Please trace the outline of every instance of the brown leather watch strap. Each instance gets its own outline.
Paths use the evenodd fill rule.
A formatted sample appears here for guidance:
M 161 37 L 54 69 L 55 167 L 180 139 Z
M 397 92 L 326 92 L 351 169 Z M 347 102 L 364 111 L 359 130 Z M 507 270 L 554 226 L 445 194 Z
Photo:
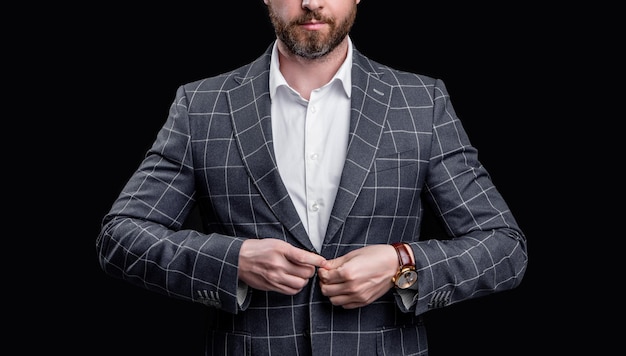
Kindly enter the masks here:
M 401 242 L 396 242 L 391 244 L 395 248 L 398 255 L 398 259 L 399 261 L 400 267 L 407 266 L 414 266 L 415 264 L 412 259 L 407 247 L 405 243 Z

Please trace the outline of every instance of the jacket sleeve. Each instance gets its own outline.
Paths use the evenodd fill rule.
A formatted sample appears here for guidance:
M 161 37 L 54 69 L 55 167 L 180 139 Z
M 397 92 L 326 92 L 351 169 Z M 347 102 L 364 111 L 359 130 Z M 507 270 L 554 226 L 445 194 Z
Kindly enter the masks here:
M 488 173 L 479 161 L 476 148 L 472 146 L 462 125 L 455 113 L 443 82 L 437 81 L 434 87 L 434 92 L 432 149 L 423 197 L 431 206 L 449 235 L 450 239 L 429 239 L 425 237 L 420 241 L 411 243 L 418 271 L 418 293 L 415 314 L 496 292 L 511 289 L 519 286 L 527 266 L 526 239 L 505 201 L 494 185 Z
M 218 307 L 233 313 L 237 312 L 237 266 L 239 252 L 243 239 L 214 233 L 205 235 L 197 231 L 181 229 L 194 204 L 195 181 L 193 168 L 190 126 L 185 92 L 182 86 L 177 92 L 166 121 L 144 159 L 129 180 L 103 220 L 100 233 L 96 241 L 96 246 L 100 265 L 107 274 L 127 281 L 137 286 L 172 297 Z

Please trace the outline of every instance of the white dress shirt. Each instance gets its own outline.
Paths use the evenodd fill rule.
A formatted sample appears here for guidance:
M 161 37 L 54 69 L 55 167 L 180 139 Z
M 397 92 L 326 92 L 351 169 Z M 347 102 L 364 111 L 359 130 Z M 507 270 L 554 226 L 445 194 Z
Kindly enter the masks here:
M 333 78 L 325 85 L 312 91 L 308 101 L 288 85 L 279 68 L 278 50 L 275 43 L 273 49 L 269 75 L 273 143 L 279 172 L 304 226 L 314 247 L 320 252 L 339 184 L 347 151 L 350 115 L 352 45 L 350 40 L 346 59 Z

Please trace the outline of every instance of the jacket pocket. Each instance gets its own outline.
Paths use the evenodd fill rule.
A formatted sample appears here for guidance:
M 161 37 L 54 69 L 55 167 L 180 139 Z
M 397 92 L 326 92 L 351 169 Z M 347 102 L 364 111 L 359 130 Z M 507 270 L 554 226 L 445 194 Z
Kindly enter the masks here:
M 372 167 L 372 172 L 379 172 L 392 169 L 397 169 L 404 166 L 418 163 L 419 161 L 417 152 L 417 148 L 409 150 L 395 153 L 391 154 L 387 154 L 382 156 L 376 157 L 373 168 Z
M 378 335 L 377 346 L 377 355 L 420 355 L 424 356 L 428 354 L 428 347 L 425 328 L 423 324 L 419 324 L 409 326 L 382 330 Z
M 251 355 L 251 337 L 249 334 L 239 333 L 229 333 L 221 331 L 212 331 L 208 338 L 206 348 L 206 355 L 234 356 L 235 355 Z

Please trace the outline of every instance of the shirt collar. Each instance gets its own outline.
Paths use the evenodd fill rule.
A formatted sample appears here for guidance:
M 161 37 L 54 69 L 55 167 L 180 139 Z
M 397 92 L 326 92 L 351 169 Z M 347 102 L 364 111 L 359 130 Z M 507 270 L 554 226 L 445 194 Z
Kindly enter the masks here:
M 348 36 L 348 52 L 345 60 L 333 77 L 329 82 L 338 81 L 341 83 L 347 97 L 350 98 L 351 94 L 351 70 L 353 47 L 351 39 Z M 269 80 L 270 98 L 274 98 L 277 88 L 283 85 L 289 87 L 285 79 L 279 69 L 279 59 L 277 45 L 275 40 L 273 47 L 271 56 Z

